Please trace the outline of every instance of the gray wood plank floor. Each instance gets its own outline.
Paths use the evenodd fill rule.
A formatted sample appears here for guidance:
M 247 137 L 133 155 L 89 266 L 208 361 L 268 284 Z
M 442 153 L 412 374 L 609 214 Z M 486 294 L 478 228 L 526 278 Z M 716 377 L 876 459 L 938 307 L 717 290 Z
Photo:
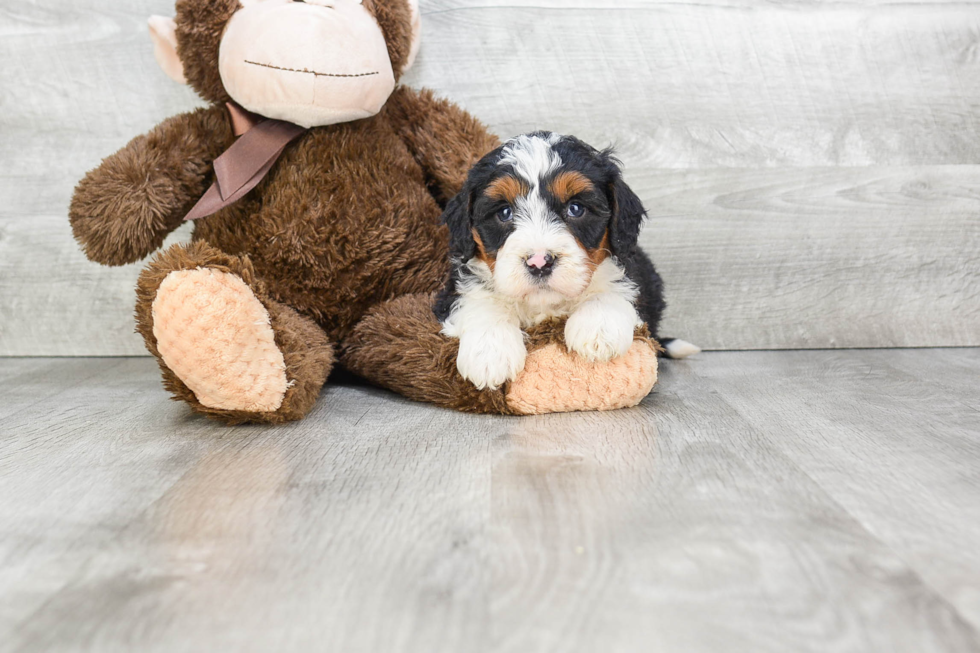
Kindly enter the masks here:
M 642 651 L 667 652 L 980 651 L 980 349 L 709 353 L 683 363 L 665 363 L 659 390 L 637 409 L 608 414 L 561 415 L 519 419 L 466 416 L 417 404 L 367 387 L 331 386 L 309 420 L 285 427 L 221 428 L 166 400 L 152 359 L 0 359 L 0 651 L 325 651 L 432 652 Z

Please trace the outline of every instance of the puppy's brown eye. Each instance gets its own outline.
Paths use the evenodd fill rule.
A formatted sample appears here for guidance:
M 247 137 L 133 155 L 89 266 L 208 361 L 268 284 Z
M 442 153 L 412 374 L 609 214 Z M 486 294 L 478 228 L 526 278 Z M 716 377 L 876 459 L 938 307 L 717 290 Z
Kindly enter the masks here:
M 585 214 L 586 210 L 582 203 L 574 202 L 569 204 L 566 210 L 567 215 L 571 218 L 580 218 Z
M 498 211 L 497 215 L 498 219 L 502 222 L 510 222 L 513 218 L 513 209 L 508 206 L 503 208 Z

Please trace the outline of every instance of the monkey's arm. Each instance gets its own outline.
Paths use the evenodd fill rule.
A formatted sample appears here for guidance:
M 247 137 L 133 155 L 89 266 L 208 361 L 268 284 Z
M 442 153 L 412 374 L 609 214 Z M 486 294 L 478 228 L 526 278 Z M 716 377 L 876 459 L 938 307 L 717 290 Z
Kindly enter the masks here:
M 461 190 L 469 170 L 479 159 L 500 145 L 500 140 L 475 118 L 451 102 L 435 98 L 432 91 L 425 89 L 418 91 L 400 86 L 389 100 L 388 111 L 397 130 L 424 171 L 433 193 L 440 203 L 444 204 Z
M 123 265 L 140 260 L 159 248 L 168 234 L 180 226 L 183 218 L 204 193 L 210 180 L 213 161 L 234 141 L 229 114 L 224 107 L 216 106 L 179 115 L 165 121 L 148 133 L 134 139 L 121 150 L 105 159 L 99 167 L 88 173 L 75 189 L 69 210 L 69 218 L 75 237 L 91 260 L 108 265 Z

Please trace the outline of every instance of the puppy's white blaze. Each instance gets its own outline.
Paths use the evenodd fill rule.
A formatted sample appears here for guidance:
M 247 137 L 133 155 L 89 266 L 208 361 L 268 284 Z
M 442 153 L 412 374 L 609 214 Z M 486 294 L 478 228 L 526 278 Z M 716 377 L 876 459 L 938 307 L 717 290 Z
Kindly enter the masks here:
M 588 284 L 590 273 L 587 256 L 567 228 L 548 206 L 541 189 L 543 180 L 559 169 L 563 162 L 553 146 L 560 142 L 562 136 L 555 134 L 544 136 L 521 135 L 505 144 L 500 164 L 513 166 L 517 175 L 529 185 L 529 192 L 513 202 L 515 228 L 497 254 L 494 278 L 498 292 L 514 298 L 522 298 L 529 303 L 530 312 L 550 314 L 554 312 L 555 306 L 581 294 Z M 548 252 L 558 259 L 546 284 L 540 284 L 526 270 L 525 259 L 538 252 Z
M 499 164 L 512 166 L 517 174 L 535 190 L 539 188 L 542 179 L 556 171 L 562 164 L 562 159 L 551 147 L 559 142 L 560 137 L 552 134 L 548 139 L 538 136 L 522 135 L 508 142 L 505 146 Z
M 702 352 L 701 348 L 693 344 L 683 340 L 675 339 L 666 345 L 666 349 L 668 354 L 671 359 L 683 359 L 698 354 Z
M 515 378 L 523 370 L 527 353 L 519 318 L 510 305 L 494 292 L 492 274 L 487 265 L 481 261 L 471 261 L 468 266 L 473 275 L 461 281 L 459 288 L 461 298 L 444 324 L 442 332 L 448 337 L 458 338 L 460 342 L 457 360 L 457 368 L 461 375 L 480 389 L 490 388 L 495 389 Z
M 624 270 L 609 259 L 597 268 L 592 282 L 567 321 L 565 331 L 565 341 L 568 348 L 589 360 L 596 361 L 608 361 L 626 354 L 632 345 L 635 329 L 643 323 L 635 308 L 635 301 L 638 294 L 638 287 L 625 277 Z

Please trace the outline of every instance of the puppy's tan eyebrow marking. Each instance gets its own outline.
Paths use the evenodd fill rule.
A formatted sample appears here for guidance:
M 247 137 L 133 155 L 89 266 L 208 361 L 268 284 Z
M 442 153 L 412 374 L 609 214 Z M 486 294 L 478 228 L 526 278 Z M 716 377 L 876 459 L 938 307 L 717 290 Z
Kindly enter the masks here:
M 595 190 L 594 184 L 586 177 L 582 173 L 575 171 L 567 171 L 559 173 L 550 183 L 549 188 L 550 192 L 562 203 L 567 202 L 577 195 Z
M 512 176 L 504 176 L 496 180 L 489 185 L 484 193 L 486 197 L 506 201 L 510 203 L 514 203 L 518 197 L 526 195 L 530 190 L 528 186 L 522 181 Z

